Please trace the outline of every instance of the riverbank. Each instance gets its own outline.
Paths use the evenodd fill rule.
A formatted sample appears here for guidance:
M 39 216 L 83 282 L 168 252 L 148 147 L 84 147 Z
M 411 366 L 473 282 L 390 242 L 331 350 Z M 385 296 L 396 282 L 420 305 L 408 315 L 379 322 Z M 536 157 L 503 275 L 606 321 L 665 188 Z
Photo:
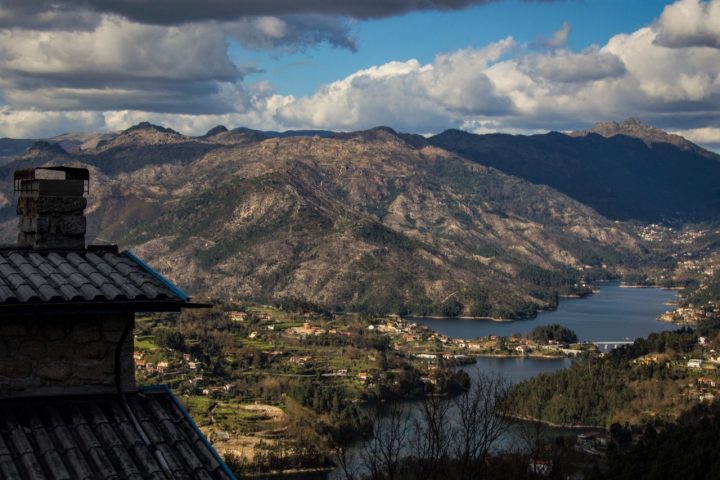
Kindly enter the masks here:
M 513 359 L 519 359 L 528 358 L 537 359 L 556 360 L 560 359 L 569 358 L 569 356 L 565 355 L 545 355 L 541 354 L 529 353 L 524 355 L 518 354 L 505 354 L 483 353 L 469 355 L 475 358 L 490 358 Z
M 511 415 L 508 417 L 515 421 L 522 422 L 528 422 L 539 423 L 545 426 L 555 428 L 571 429 L 584 430 L 599 430 L 606 431 L 604 426 L 591 425 L 571 424 L 561 424 L 552 422 L 545 420 L 535 418 L 531 416 L 515 415 Z
M 517 319 L 505 319 L 492 317 L 482 316 L 431 316 L 409 315 L 403 315 L 402 318 L 413 319 L 425 319 L 442 320 L 447 319 L 470 320 L 476 320 L 489 321 L 501 323 L 509 323 L 519 320 Z

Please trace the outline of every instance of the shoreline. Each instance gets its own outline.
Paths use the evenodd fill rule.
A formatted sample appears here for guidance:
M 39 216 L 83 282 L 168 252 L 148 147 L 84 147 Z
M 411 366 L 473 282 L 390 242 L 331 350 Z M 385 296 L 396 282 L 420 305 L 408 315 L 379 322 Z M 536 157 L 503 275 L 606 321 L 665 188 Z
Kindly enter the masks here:
M 528 354 L 523 355 L 501 354 L 496 354 L 488 353 L 486 354 L 478 353 L 468 355 L 477 358 L 509 358 L 507 359 L 516 358 L 528 358 L 539 359 L 556 360 L 568 358 L 573 358 L 565 355 L 550 356 L 546 355 Z
M 505 319 L 492 317 L 482 316 L 444 316 L 422 315 L 405 315 L 400 318 L 417 319 L 423 319 L 444 320 L 449 319 L 472 320 L 486 320 L 495 322 L 500 323 L 508 323 L 524 319 Z
M 555 423 L 547 420 L 541 420 L 530 416 L 516 415 L 510 415 L 509 417 L 514 420 L 518 421 L 527 422 L 536 422 L 546 426 L 554 428 L 575 429 L 587 429 L 600 430 L 604 431 L 606 430 L 604 426 L 590 425 L 582 425 L 572 424 L 568 425 Z
M 668 291 L 681 291 L 685 288 L 681 287 L 669 287 L 657 285 L 640 285 L 626 284 L 621 282 L 619 286 L 621 288 L 637 288 L 641 289 L 646 288 L 651 288 Z

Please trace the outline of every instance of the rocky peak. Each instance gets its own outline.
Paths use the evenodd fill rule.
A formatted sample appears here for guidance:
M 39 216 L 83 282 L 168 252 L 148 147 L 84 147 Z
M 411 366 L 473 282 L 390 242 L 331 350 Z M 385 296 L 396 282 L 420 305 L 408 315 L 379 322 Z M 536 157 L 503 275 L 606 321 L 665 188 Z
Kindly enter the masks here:
M 101 151 L 107 150 L 119 146 L 136 146 L 159 145 L 186 142 L 189 138 L 172 129 L 152 124 L 148 122 L 142 122 L 125 130 L 107 142 L 102 142 L 98 144 L 97 149 Z
M 130 127 L 122 132 L 121 131 L 121 135 L 141 131 L 146 132 L 150 132 L 154 131 L 168 134 L 181 135 L 180 133 L 172 129 L 150 123 L 146 121 Z
M 206 132 L 206 134 L 202 137 L 210 137 L 223 133 L 228 132 L 228 129 L 223 125 L 217 125 Z
M 352 132 L 335 134 L 334 137 L 340 139 L 356 139 L 365 142 L 378 142 L 405 143 L 405 141 L 396 131 L 389 127 L 385 126 L 379 126 L 366 130 Z
M 641 139 L 649 146 L 655 143 L 668 143 L 686 150 L 696 150 L 700 147 L 698 147 L 679 135 L 671 134 L 653 126 L 642 123 L 640 119 L 632 117 L 625 120 L 621 123 L 615 121 L 599 122 L 595 124 L 587 130 L 570 132 L 569 136 L 583 136 L 593 133 L 609 138 L 617 135 L 621 135 Z

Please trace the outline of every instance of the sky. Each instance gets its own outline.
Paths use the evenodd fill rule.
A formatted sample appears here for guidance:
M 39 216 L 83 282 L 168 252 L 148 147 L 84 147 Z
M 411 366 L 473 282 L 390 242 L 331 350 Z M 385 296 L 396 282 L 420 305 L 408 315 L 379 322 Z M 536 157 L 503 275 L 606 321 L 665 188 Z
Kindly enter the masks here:
M 115 132 L 145 120 L 197 136 L 219 124 L 270 130 L 304 129 L 355 130 L 384 125 L 405 132 L 432 134 L 454 127 L 478 133 L 503 132 L 523 134 L 584 129 L 596 122 L 633 118 L 682 135 L 713 150 L 720 150 L 720 0 L 322 0 L 33 0 L 0 0 L 0 137 L 45 138 L 67 132 Z

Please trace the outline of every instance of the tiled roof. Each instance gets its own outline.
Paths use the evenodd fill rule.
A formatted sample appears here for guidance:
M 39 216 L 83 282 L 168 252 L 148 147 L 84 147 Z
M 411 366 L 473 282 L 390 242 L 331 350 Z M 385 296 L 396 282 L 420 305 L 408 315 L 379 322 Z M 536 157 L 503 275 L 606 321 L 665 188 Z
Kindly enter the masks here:
M 139 432 L 116 394 L 94 397 L 45 397 L 32 400 L 7 400 L 0 402 L 0 478 L 7 479 L 133 479 L 234 479 L 224 464 L 168 390 L 156 388 L 145 392 L 127 395 L 129 408 L 136 418 L 143 433 Z
M 0 306 L 13 305 L 34 305 L 79 303 L 134 302 L 186 302 L 187 296 L 129 252 L 118 253 L 116 249 L 110 248 L 106 249 L 94 248 L 76 251 L 42 251 L 2 248 L 0 252 Z

